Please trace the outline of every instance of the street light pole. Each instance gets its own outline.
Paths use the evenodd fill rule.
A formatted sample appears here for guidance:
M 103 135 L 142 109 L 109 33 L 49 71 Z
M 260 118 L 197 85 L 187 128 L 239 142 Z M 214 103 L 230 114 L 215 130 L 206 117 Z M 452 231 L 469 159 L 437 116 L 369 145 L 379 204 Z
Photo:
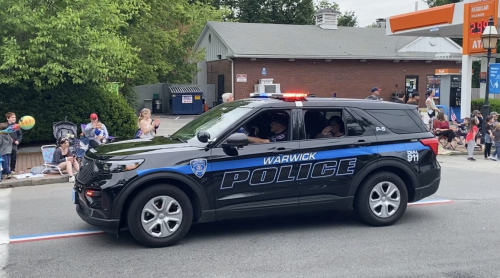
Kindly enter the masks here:
M 499 35 L 495 26 L 494 25 L 494 21 L 492 16 L 490 16 L 487 28 L 485 28 L 481 37 L 482 38 L 483 48 L 487 49 L 487 67 L 486 86 L 485 101 L 483 107 L 483 119 L 481 128 L 482 134 L 481 142 L 484 142 L 486 134 L 486 117 L 490 114 L 489 97 L 489 87 L 490 69 L 490 65 L 489 67 L 491 57 L 492 49 L 496 48 Z

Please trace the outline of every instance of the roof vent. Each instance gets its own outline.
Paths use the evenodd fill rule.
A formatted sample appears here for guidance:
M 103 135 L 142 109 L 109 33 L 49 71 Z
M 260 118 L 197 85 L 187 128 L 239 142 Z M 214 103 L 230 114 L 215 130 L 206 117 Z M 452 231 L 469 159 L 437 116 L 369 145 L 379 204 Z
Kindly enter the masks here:
M 386 19 L 384 18 L 379 18 L 375 20 L 377 21 L 376 22 L 377 28 L 381 28 L 385 29 L 386 27 Z
M 338 17 L 341 13 L 330 8 L 326 8 L 320 10 L 315 13 L 316 21 L 316 25 L 323 29 L 338 29 Z

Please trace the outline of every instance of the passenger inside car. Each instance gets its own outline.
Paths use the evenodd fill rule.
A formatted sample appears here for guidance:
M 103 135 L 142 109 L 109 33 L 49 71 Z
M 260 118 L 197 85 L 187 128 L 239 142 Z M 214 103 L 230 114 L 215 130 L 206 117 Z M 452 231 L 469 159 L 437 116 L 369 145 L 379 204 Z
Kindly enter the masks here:
M 338 116 L 332 116 L 328 121 L 328 126 L 325 127 L 321 132 L 316 135 L 316 139 L 323 138 L 343 137 L 345 134 L 345 126 L 343 120 Z
M 311 110 L 313 111 L 307 111 L 305 114 L 304 119 L 307 139 L 314 139 L 316 135 L 322 131 L 327 123 L 325 116 L 325 113 L 321 111 L 317 111 Z

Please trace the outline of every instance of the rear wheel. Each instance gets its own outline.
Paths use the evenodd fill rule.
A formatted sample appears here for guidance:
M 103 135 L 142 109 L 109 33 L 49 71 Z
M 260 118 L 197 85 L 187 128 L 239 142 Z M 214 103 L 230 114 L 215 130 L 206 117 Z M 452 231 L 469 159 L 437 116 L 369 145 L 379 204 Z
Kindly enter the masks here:
M 138 242 L 148 247 L 165 247 L 174 245 L 184 238 L 191 226 L 193 214 L 191 202 L 185 193 L 178 188 L 170 185 L 157 185 L 152 187 L 147 188 L 139 193 L 133 200 L 129 208 L 127 217 L 129 229 L 131 233 Z
M 358 193 L 356 195 L 354 207 L 356 213 L 361 220 L 366 223 L 373 226 L 387 226 L 396 223 L 404 214 L 407 208 L 408 194 L 406 186 L 402 180 L 395 174 L 388 172 L 380 172 L 369 177 L 361 186 Z

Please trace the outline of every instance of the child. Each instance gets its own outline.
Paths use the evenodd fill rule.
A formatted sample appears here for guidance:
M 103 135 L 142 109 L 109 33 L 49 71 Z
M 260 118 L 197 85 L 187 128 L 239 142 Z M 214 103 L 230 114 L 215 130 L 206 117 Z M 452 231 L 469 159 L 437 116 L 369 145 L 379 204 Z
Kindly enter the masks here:
M 108 135 L 107 135 L 105 130 L 103 130 L 102 125 L 101 121 L 97 122 L 96 127 L 94 131 L 96 138 L 100 144 L 104 144 L 106 142 Z M 101 136 L 103 137 L 100 137 Z
M 3 169 L 2 174 L 5 176 L 3 177 L 9 179 L 11 178 L 10 163 L 10 157 L 12 152 L 12 148 L 13 140 L 10 134 L 2 133 L 0 133 L 0 152 L 2 155 L 2 167 Z M 8 123 L 1 123 L 0 126 L 0 130 L 4 130 L 8 127 Z
M 500 158 L 500 123 L 497 123 L 494 127 L 493 131 L 493 135 L 492 137 L 495 144 L 495 150 L 492 155 L 491 158 L 491 159 L 495 161 Z
M 485 136 L 485 141 L 484 158 L 486 159 L 490 159 L 491 157 L 491 149 L 493 141 L 491 137 L 493 135 L 492 130 L 493 132 L 493 123 L 494 119 L 493 116 L 490 115 L 486 117 L 485 130 L 486 131 Z
M 469 128 L 469 132 L 467 134 L 466 138 L 468 153 L 468 160 L 472 161 L 476 161 L 476 160 L 473 156 L 476 141 L 475 143 L 476 136 L 478 133 L 478 129 L 477 125 L 479 124 L 479 120 L 475 117 L 470 118 Z

